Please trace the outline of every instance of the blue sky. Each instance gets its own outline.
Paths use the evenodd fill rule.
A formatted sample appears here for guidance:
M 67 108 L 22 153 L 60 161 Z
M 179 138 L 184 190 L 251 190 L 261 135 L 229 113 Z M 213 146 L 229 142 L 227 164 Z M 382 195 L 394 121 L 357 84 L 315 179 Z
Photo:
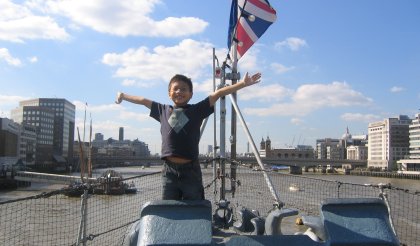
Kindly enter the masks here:
M 163 103 L 170 103 L 167 91 L 167 83 L 176 72 L 190 76 L 194 83 L 194 94 L 191 103 L 197 102 L 209 94 L 212 88 L 212 47 L 216 49 L 219 60 L 225 60 L 230 1 L 162 0 L 128 0 L 122 1 L 100 0 L 44 0 L 18 1 L 0 0 L 0 117 L 9 117 L 11 109 L 17 107 L 20 100 L 43 97 L 64 98 L 77 105 L 76 124 L 82 132 L 85 107 L 93 122 L 93 133 L 102 132 L 106 138 L 118 139 L 118 127 L 125 127 L 125 139 L 138 139 L 147 143 L 152 153 L 160 151 L 160 135 L 158 122 L 149 117 L 147 108 L 125 102 L 120 105 L 113 104 L 117 91 L 144 96 Z M 412 117 L 420 108 L 420 2 L 413 0 L 341 0 L 298 1 L 270 0 L 271 5 L 277 10 L 277 20 L 239 62 L 240 73 L 261 71 L 263 76 L 260 84 L 241 90 L 238 94 L 238 104 L 257 145 L 268 135 L 274 148 L 300 144 L 314 145 L 317 138 L 340 138 L 348 127 L 352 135 L 367 134 L 368 123 L 403 114 Z M 200 151 L 205 152 L 208 144 L 213 144 L 213 116 L 200 143 Z M 238 152 L 246 151 L 247 139 L 238 123 Z M 228 107 L 227 138 L 230 131 L 230 107 Z

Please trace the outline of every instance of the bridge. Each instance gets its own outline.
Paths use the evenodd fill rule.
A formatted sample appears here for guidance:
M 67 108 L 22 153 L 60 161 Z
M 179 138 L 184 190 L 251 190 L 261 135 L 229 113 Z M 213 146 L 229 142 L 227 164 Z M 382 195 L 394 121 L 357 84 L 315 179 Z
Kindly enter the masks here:
M 329 159 L 325 159 L 303 158 L 261 158 L 264 164 L 273 165 L 291 166 L 304 167 L 316 167 L 320 166 L 324 167 L 328 166 L 335 167 L 341 167 L 344 165 L 349 165 L 353 168 L 358 167 L 367 167 L 367 160 L 349 160 Z M 243 162 L 248 163 L 256 162 L 255 158 L 247 158 L 241 157 L 236 159 Z
M 304 167 L 315 167 L 322 166 L 341 167 L 344 165 L 349 165 L 353 168 L 358 167 L 367 167 L 367 160 L 350 160 L 328 159 L 300 158 L 272 158 L 262 157 L 262 163 L 270 165 L 278 165 Z M 158 157 L 139 157 L 132 156 L 128 157 L 93 157 L 92 162 L 94 163 L 94 167 L 98 165 L 95 164 L 110 166 L 115 165 L 119 166 L 134 165 L 143 165 L 147 164 L 158 165 L 162 164 L 164 162 Z M 243 163 L 256 164 L 258 163 L 254 157 L 237 157 L 235 160 Z M 199 158 L 201 162 L 211 161 L 213 157 L 203 157 L 203 156 Z
M 321 166 L 324 167 L 330 166 L 331 167 L 342 167 L 342 165 L 350 165 L 351 168 L 364 166 L 368 165 L 366 160 L 341 160 L 319 159 L 291 158 L 261 158 L 264 164 L 273 166 L 275 165 L 297 167 L 304 168 L 317 167 Z M 21 171 L 15 173 L 15 180 L 21 181 L 46 183 L 63 184 L 70 184 L 76 182 L 81 182 L 80 176 L 63 175 L 44 173 Z M 129 162 L 132 162 L 137 164 L 142 163 L 157 165 L 162 164 L 163 161 L 158 157 L 145 157 L 143 158 L 139 157 L 135 158 L 131 157 L 132 158 L 124 158 L 122 162 L 122 158 L 118 159 L 120 163 Z M 247 164 L 258 165 L 256 159 L 252 157 L 238 157 L 236 161 Z M 211 157 L 200 157 L 200 162 L 211 162 Z M 89 182 L 93 182 L 97 180 L 96 178 L 88 178 Z

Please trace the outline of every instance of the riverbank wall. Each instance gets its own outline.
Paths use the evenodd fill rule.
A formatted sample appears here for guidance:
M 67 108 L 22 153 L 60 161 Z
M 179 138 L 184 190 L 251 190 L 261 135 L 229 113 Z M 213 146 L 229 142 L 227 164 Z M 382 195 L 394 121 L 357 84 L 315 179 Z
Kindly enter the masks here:
M 393 172 L 382 172 L 366 171 L 356 170 L 352 170 L 347 174 L 351 175 L 364 176 L 379 177 L 392 178 L 405 179 L 409 179 L 420 180 L 420 175 L 418 174 L 397 173 Z

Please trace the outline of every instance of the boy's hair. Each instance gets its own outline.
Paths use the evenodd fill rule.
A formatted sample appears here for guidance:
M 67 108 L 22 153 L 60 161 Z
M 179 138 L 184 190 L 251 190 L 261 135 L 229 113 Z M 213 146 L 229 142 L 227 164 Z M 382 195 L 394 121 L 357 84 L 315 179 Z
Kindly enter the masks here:
M 191 79 L 185 76 L 186 75 L 177 74 L 176 75 L 172 77 L 168 85 L 168 92 L 169 90 L 170 92 L 171 84 L 176 81 L 180 81 L 185 82 L 188 86 L 190 90 L 191 93 L 193 91 L 193 87 Z

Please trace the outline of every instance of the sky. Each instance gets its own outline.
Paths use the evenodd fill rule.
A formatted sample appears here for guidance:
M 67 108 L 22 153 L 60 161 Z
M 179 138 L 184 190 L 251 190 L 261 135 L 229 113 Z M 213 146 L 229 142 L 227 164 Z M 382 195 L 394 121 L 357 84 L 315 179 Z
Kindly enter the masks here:
M 76 126 L 82 135 L 85 124 L 87 129 L 91 119 L 93 134 L 102 133 L 104 137 L 118 139 L 118 129 L 123 126 L 125 139 L 138 139 L 148 144 L 152 153 L 160 152 L 160 134 L 159 123 L 150 117 L 148 108 L 126 102 L 118 105 L 114 103 L 117 91 L 141 96 L 170 105 L 167 88 L 168 82 L 175 73 L 190 76 L 194 84 L 194 95 L 190 102 L 195 103 L 203 99 L 213 91 L 212 54 L 213 47 L 220 62 L 224 61 L 228 53 L 227 35 L 231 1 L 226 0 L 208 1 L 184 0 L 40 0 L 18 1 L 0 0 L 0 117 L 10 117 L 10 111 L 18 106 L 19 101 L 35 98 L 64 98 L 76 105 Z M 318 138 L 341 138 L 348 128 L 352 135 L 367 134 L 368 123 L 400 115 L 412 117 L 420 111 L 420 1 L 412 0 L 317 0 L 270 0 L 271 5 L 277 12 L 277 20 L 239 61 L 238 67 L 240 74 L 262 72 L 261 83 L 238 91 L 238 105 L 257 148 L 262 138 L 270 138 L 273 148 L 282 148 L 299 145 L 314 145 Z M 213 145 L 214 117 L 211 115 L 200 143 L 200 153 L 207 153 L 207 145 Z M 248 140 L 238 120 L 237 133 L 237 152 L 246 152 Z M 228 98 L 226 130 L 226 139 L 230 137 L 230 103 Z M 216 110 L 216 143 L 220 144 L 218 104 Z M 226 142 L 228 152 L 231 146 Z

